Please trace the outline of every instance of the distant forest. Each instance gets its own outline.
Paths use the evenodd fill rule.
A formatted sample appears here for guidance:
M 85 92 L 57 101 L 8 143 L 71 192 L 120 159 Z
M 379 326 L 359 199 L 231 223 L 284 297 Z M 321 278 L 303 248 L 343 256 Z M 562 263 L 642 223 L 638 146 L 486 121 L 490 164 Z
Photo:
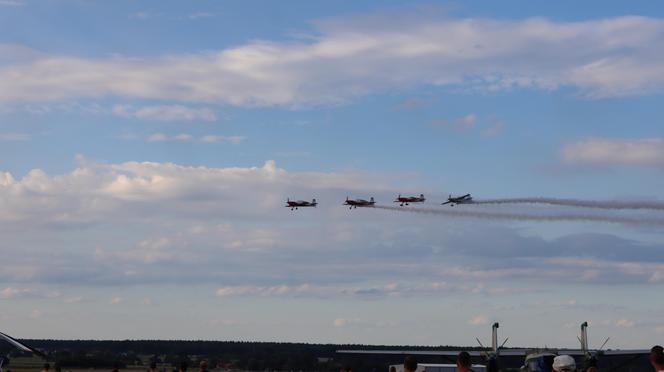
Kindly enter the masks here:
M 21 341 L 45 353 L 50 362 L 65 368 L 110 368 L 115 364 L 122 368 L 130 366 L 147 366 L 151 360 L 163 365 L 177 366 L 184 361 L 190 366 L 190 370 L 196 370 L 200 361 L 206 359 L 211 366 L 258 371 L 338 371 L 343 367 L 350 367 L 355 371 L 387 371 L 390 364 L 401 363 L 403 356 L 377 355 L 347 355 L 335 353 L 340 349 L 411 349 L 426 350 L 455 349 L 449 346 L 429 347 L 397 346 L 376 346 L 290 343 L 260 342 L 202 341 L 125 340 L 121 341 L 64 340 L 38 340 L 26 339 Z M 422 361 L 450 364 L 451 360 L 438 357 L 424 357 Z

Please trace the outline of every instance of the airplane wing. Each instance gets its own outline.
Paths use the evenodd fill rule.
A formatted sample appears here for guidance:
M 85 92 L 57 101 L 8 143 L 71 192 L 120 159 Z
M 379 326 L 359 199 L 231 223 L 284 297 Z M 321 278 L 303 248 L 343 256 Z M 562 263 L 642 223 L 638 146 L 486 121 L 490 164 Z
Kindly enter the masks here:
M 580 349 L 550 349 L 559 354 L 565 354 L 570 355 L 581 356 L 585 355 L 589 353 L 592 355 L 598 354 L 599 356 L 604 355 L 627 355 L 646 354 L 650 354 L 650 350 L 642 349 L 635 349 L 631 350 L 627 349 L 623 350 L 592 350 L 584 351 Z M 500 353 L 503 354 L 503 352 Z
M 342 354 L 363 354 L 386 355 L 420 355 L 443 356 L 456 356 L 463 350 L 453 351 L 439 351 L 433 350 L 429 351 L 417 350 L 338 350 L 335 352 Z M 469 351 L 470 356 L 481 356 L 485 354 L 479 351 Z
M 40 352 L 25 345 L 19 341 L 15 339 L 10 336 L 0 332 L 0 339 L 2 339 L 6 341 L 12 345 L 13 346 L 22 351 L 34 353 L 38 355 L 43 356 L 44 355 Z
M 604 355 L 623 355 L 644 354 L 650 354 L 650 350 L 642 349 L 639 349 L 635 350 L 607 350 L 599 352 L 599 354 Z
M 444 205 L 452 203 L 452 201 L 450 200 L 447 201 L 442 203 L 441 205 Z
M 419 355 L 442 356 L 457 356 L 462 351 L 466 350 L 458 350 L 385 350 L 337 350 L 337 353 L 348 354 L 372 354 L 395 355 Z M 526 349 L 508 349 L 506 350 L 500 350 L 499 354 L 503 356 L 524 356 L 528 353 Z M 469 350 L 468 353 L 472 356 L 478 357 L 487 355 L 485 351 Z

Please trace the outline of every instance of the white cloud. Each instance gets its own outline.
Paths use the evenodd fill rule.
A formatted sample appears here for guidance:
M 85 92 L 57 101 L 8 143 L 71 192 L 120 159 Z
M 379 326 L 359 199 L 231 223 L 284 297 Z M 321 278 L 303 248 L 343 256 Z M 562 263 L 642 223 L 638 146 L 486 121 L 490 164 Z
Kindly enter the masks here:
M 338 328 L 347 327 L 347 326 L 361 323 L 361 320 L 358 318 L 336 318 L 333 322 L 333 326 Z
M 169 135 L 162 133 L 155 133 L 147 137 L 147 142 L 192 142 L 194 141 L 208 144 L 226 142 L 233 144 L 239 144 L 247 138 L 243 136 L 232 136 L 210 135 L 204 135 L 196 139 L 193 135 L 186 133 L 182 133 L 175 135 Z
M 458 19 L 428 15 L 391 14 L 365 17 L 335 18 L 316 23 L 319 33 L 303 40 L 282 42 L 254 41 L 238 47 L 212 52 L 139 58 L 121 56 L 94 58 L 54 55 L 35 58 L 31 62 L 6 65 L 0 69 L 0 101 L 38 101 L 107 96 L 172 100 L 184 102 L 215 102 L 246 106 L 265 105 L 297 106 L 311 104 L 344 102 L 356 96 L 426 84 L 440 86 L 451 85 L 493 91 L 522 87 L 548 90 L 571 85 L 588 97 L 600 97 L 659 92 L 664 86 L 664 19 L 630 16 L 573 22 L 560 22 L 539 18 L 504 20 L 481 18 Z M 149 13 L 136 15 L 145 19 Z
M 501 133 L 504 127 L 504 123 L 501 121 L 499 121 L 494 120 L 488 124 L 488 126 L 481 131 L 481 135 L 484 137 L 494 137 Z
M 81 296 L 74 296 L 76 297 L 71 297 L 64 299 L 64 302 L 68 304 L 75 304 L 79 303 L 83 301 L 83 297 Z
M 112 109 L 113 113 L 119 116 L 130 117 L 162 121 L 193 121 L 197 120 L 206 121 L 216 121 L 217 117 L 214 111 L 208 108 L 197 108 L 180 105 L 168 105 L 146 106 L 135 109 L 129 105 L 115 105 Z
M 25 5 L 25 2 L 22 0 L 0 0 L 0 6 L 21 6 Z
M 634 327 L 635 323 L 633 320 L 624 319 L 620 319 L 615 321 L 615 326 L 625 328 L 630 328 Z
M 188 15 L 188 18 L 192 20 L 196 20 L 206 18 L 210 18 L 215 16 L 215 14 L 210 12 L 196 12 Z
M 477 123 L 477 115 L 471 113 L 452 121 L 445 119 L 435 119 L 431 121 L 431 125 L 435 127 L 445 127 L 449 128 L 454 129 L 459 132 L 465 132 L 472 131 L 476 127 Z
M 24 133 L 0 133 L 0 141 L 27 141 L 31 139 L 31 135 Z
M 7 287 L 0 291 L 0 299 L 10 299 L 22 296 L 31 294 L 33 290 L 27 289 L 22 289 L 10 287 Z
M 474 317 L 468 321 L 469 324 L 477 326 L 484 325 L 488 324 L 489 320 L 488 319 L 485 315 L 479 315 Z
M 200 138 L 201 141 L 206 143 L 229 142 L 234 144 L 238 144 L 246 139 L 246 137 L 242 136 L 230 136 L 210 135 L 206 135 Z
M 628 166 L 632 165 L 645 166 L 664 167 L 664 139 L 660 138 L 630 139 L 618 139 L 593 138 L 564 146 L 561 153 L 564 161 L 570 164 L 607 166 Z
M 475 127 L 477 120 L 476 115 L 474 114 L 469 114 L 457 120 L 457 125 L 459 128 L 466 129 L 471 129 Z
M 277 286 L 262 287 L 258 286 L 248 286 L 226 287 L 219 288 L 216 292 L 217 297 L 222 297 L 244 295 L 272 296 L 287 295 L 291 293 L 297 289 L 286 285 L 281 285 Z
M 109 304 L 114 305 L 118 305 L 122 303 L 123 302 L 123 298 L 119 297 L 113 297 L 109 302 Z

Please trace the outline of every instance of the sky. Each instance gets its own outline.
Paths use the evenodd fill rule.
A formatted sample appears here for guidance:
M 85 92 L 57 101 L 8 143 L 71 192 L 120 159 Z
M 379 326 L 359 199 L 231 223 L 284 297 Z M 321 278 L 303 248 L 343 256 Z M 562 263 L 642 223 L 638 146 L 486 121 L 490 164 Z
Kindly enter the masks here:
M 578 325 L 588 320 L 591 347 L 611 336 L 610 348 L 648 348 L 664 339 L 664 222 L 663 210 L 598 209 L 539 204 L 440 205 L 448 196 L 469 193 L 477 200 L 535 197 L 661 205 L 664 201 L 664 132 L 661 103 L 664 96 L 664 6 L 657 2 L 577 1 L 538 2 L 422 1 L 294 1 L 0 0 L 0 322 L 2 331 L 20 338 L 107 339 L 194 339 L 440 345 L 475 345 L 475 337 L 488 341 L 491 322 L 498 321 L 511 346 L 577 346 Z M 397 194 L 427 197 L 419 213 L 389 208 L 347 210 L 344 198 L 375 198 L 379 205 L 393 207 Z M 286 199 L 318 199 L 318 207 L 292 211 L 284 206 Z

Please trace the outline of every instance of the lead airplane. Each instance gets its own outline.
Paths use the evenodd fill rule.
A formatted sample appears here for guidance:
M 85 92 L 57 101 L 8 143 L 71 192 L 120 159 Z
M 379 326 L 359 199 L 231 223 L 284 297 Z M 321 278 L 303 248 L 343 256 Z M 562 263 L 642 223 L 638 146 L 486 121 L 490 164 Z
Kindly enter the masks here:
M 408 197 L 403 197 L 399 194 L 397 198 L 394 202 L 396 203 L 400 203 L 400 206 L 409 205 L 409 203 L 422 203 L 426 200 L 423 194 L 422 195 L 421 193 L 419 197 L 414 196 Z
M 369 201 L 362 199 L 349 199 L 347 196 L 346 202 L 345 200 L 344 205 L 348 205 L 350 210 L 351 209 L 359 207 L 372 207 L 376 204 L 373 197 L 371 197 Z
M 466 194 L 461 196 L 456 197 L 452 197 L 450 194 L 447 200 L 447 201 L 442 203 L 442 205 L 450 204 L 450 206 L 454 206 L 456 204 L 465 204 L 472 203 L 472 198 L 470 194 Z
M 300 200 L 295 201 L 291 201 L 288 197 L 285 207 L 291 208 L 291 210 L 296 210 L 300 207 L 316 207 L 317 205 L 316 199 L 312 199 L 312 201 L 311 202 Z

